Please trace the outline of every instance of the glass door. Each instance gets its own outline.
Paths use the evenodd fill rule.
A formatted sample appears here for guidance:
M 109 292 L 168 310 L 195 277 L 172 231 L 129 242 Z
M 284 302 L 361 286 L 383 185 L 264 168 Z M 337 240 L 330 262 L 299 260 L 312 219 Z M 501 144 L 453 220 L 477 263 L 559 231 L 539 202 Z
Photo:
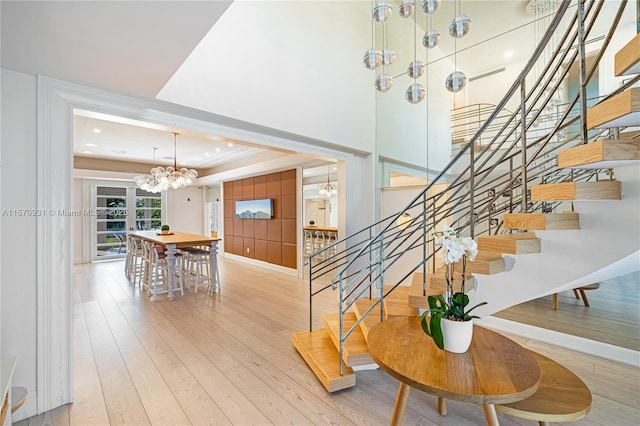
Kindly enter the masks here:
M 95 242 L 94 247 L 94 259 L 103 259 L 126 255 L 126 243 L 127 221 L 128 214 L 127 205 L 127 187 L 119 187 L 97 186 L 96 189 L 94 213 L 95 220 L 94 231 Z
M 161 193 L 151 193 L 135 187 L 119 186 L 95 185 L 92 189 L 92 260 L 102 260 L 122 257 L 126 256 L 126 235 L 128 231 L 160 229 L 162 222 L 163 208 L 163 198 Z
M 135 213 L 135 230 L 143 230 L 160 229 L 162 222 L 162 198 L 161 193 L 153 193 L 137 188 L 136 187 L 135 206 L 136 206 Z

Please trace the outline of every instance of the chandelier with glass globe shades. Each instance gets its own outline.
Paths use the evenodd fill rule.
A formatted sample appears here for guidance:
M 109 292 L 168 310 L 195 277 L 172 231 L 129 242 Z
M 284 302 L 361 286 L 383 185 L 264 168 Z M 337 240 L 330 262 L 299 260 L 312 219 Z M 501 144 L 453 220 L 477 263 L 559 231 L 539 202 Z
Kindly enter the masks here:
M 319 194 L 326 197 L 330 197 L 336 195 L 337 193 L 337 189 L 332 185 L 331 185 L 329 180 L 330 176 L 329 166 L 327 166 L 327 183 L 321 186 L 319 192 Z
M 392 16 L 392 6 L 390 0 L 375 0 L 372 12 L 372 47 L 365 52 L 363 61 L 366 68 L 373 70 L 382 66 L 382 72 L 376 77 L 374 85 L 377 90 L 384 93 L 392 88 L 394 78 L 385 71 L 385 66 L 393 64 L 397 54 L 386 46 L 386 30 L 382 29 L 384 33 L 383 39 L 385 44 L 382 49 L 378 49 L 374 46 L 375 34 L 375 27 L 386 24 Z M 408 102 L 416 104 L 424 99 L 426 91 L 422 83 L 417 82 L 419 78 L 425 74 L 426 64 L 416 58 L 416 42 L 414 39 L 414 59 L 408 66 L 406 73 L 414 81 L 406 90 L 405 97 Z M 460 0 L 456 0 L 455 16 L 449 26 L 449 34 L 455 39 L 465 36 L 470 31 L 471 21 L 468 16 L 459 13 Z M 449 91 L 454 93 L 463 89 L 467 81 L 465 74 L 457 69 L 456 52 L 454 54 L 454 71 L 445 78 L 445 86 Z M 440 8 L 442 0 L 421 0 L 419 9 L 428 17 L 431 24 L 431 18 Z M 431 49 L 437 46 L 440 40 L 440 33 L 432 28 L 426 31 L 422 37 L 422 43 L 425 48 Z M 410 18 L 414 13 L 418 0 L 402 0 L 398 9 L 398 15 L 402 18 Z M 414 17 L 414 31 L 417 24 Z
M 138 187 L 146 191 L 154 193 L 165 191 L 169 189 L 180 189 L 191 185 L 198 174 L 196 170 L 184 168 L 177 169 L 177 139 L 178 133 L 173 132 L 174 140 L 174 166 L 163 167 L 161 166 L 155 166 L 150 170 L 150 174 L 146 175 L 141 175 L 134 177 L 134 181 Z M 155 151 L 158 148 L 154 148 L 154 164 L 155 162 Z

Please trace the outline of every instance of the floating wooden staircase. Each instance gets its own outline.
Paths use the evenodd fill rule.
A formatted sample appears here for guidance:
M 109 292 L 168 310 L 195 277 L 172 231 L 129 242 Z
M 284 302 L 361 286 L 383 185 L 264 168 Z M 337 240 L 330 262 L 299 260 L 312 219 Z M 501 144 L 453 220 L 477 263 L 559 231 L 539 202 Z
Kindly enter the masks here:
M 574 200 L 620 200 L 622 197 L 620 181 L 612 181 L 576 182 L 566 182 L 550 184 L 534 185 L 531 189 L 531 201 L 551 201 Z
M 342 361 L 339 355 L 339 314 L 324 314 L 323 321 L 325 328 L 292 334 L 292 343 L 327 390 L 333 392 L 354 386 L 357 378 L 352 367 L 373 363 L 367 349 L 366 340 L 369 330 L 383 319 L 400 315 L 417 315 L 417 308 L 428 308 L 427 296 L 441 293 L 447 288 L 443 269 L 436 273 L 427 277 L 426 295 L 423 294 L 424 277 L 422 273 L 414 273 L 411 286 L 398 286 L 384 301 L 382 319 L 378 305 L 367 315 L 344 343 Z M 482 236 L 476 237 L 479 251 L 475 261 L 467 263 L 467 279 L 473 274 L 489 275 L 505 271 L 505 261 L 502 254 L 524 254 L 541 253 L 541 241 L 532 230 L 550 230 L 579 229 L 579 217 L 576 212 L 543 214 L 539 213 L 504 214 L 504 228 L 530 231 L 507 234 Z M 600 169 L 623 165 L 631 161 L 640 161 L 640 137 L 622 134 L 618 139 L 604 140 L 567 149 L 559 154 L 559 168 L 587 168 Z M 621 182 L 613 180 L 590 182 L 570 182 L 536 185 L 531 188 L 531 201 L 598 200 L 621 200 Z M 587 113 L 587 125 L 589 129 L 600 128 L 640 126 L 640 88 L 632 88 L 590 108 Z M 640 33 L 615 56 L 615 71 L 617 76 L 640 73 Z M 343 329 L 348 330 L 376 303 L 378 299 L 358 299 L 353 306 L 353 312 L 343 315 Z M 461 281 L 459 276 L 454 282 L 459 285 Z M 455 269 L 461 270 L 463 266 L 457 265 Z M 343 375 L 339 375 L 342 364 Z
M 562 213 L 509 213 L 503 215 L 504 221 L 504 228 L 509 229 L 536 230 L 561 230 L 580 229 L 579 217 L 578 213 L 572 212 L 566 212 Z

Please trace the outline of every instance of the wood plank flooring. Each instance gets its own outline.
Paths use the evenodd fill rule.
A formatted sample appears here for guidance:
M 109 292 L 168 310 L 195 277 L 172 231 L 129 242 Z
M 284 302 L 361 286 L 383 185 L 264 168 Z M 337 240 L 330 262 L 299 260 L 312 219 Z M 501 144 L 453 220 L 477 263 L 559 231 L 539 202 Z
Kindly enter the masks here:
M 19 426 L 33 425 L 150 424 L 226 424 L 243 425 L 292 424 L 383 425 L 389 423 L 399 383 L 381 370 L 359 371 L 356 387 L 331 394 L 326 392 L 291 344 L 291 334 L 308 327 L 308 290 L 305 282 L 289 275 L 278 273 L 232 259 L 220 257 L 222 291 L 212 296 L 202 291 L 197 294 L 188 293 L 169 303 L 164 297 L 155 303 L 132 287 L 124 276 L 122 261 L 80 265 L 75 268 L 75 403 L 15 423 Z M 583 425 L 640 424 L 640 372 L 635 368 L 514 336 L 518 342 L 562 363 L 584 380 L 595 396 L 591 413 L 578 423 Z M 447 417 L 437 414 L 437 399 L 433 396 L 414 390 L 410 394 L 404 423 L 426 425 L 476 425 L 484 423 L 482 407 L 449 400 Z M 337 311 L 336 295 L 328 292 L 319 296 L 314 306 L 316 327 L 321 327 L 320 313 Z M 526 425 L 532 422 L 498 414 L 502 425 Z
M 640 351 L 640 276 L 640 272 L 635 272 L 614 279 L 602 281 L 598 290 L 585 291 L 591 307 L 585 307 L 581 299 L 576 299 L 571 291 L 562 292 L 558 294 L 558 310 L 552 310 L 552 299 L 551 295 L 520 304 L 493 315 L 498 317 L 543 328 Z

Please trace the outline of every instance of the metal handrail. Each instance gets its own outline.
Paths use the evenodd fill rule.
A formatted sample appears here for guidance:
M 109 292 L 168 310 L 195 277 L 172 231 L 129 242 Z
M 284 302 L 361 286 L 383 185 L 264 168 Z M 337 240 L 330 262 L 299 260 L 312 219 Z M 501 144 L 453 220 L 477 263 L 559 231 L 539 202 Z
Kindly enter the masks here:
M 602 132 L 593 131 L 589 134 L 565 135 L 571 126 L 583 119 L 585 99 L 584 91 L 579 91 L 571 100 L 555 125 L 544 131 L 536 130 L 535 126 L 551 99 L 544 93 L 545 87 L 555 91 L 568 70 L 562 64 L 576 62 L 584 71 L 583 86 L 588 83 L 613 35 L 627 2 L 623 0 L 604 42 L 603 48 L 589 71 L 584 68 L 584 55 L 574 45 L 583 43 L 596 22 L 604 0 L 591 0 L 585 10 L 585 0 L 562 1 L 547 30 L 521 73 L 473 136 L 440 173 L 402 210 L 311 255 L 309 259 L 310 329 L 312 329 L 312 296 L 331 288 L 337 290 L 340 304 L 340 359 L 342 359 L 344 342 L 359 325 L 364 316 L 348 329 L 344 329 L 343 316 L 359 298 L 368 293 L 371 299 L 375 285 L 379 299 L 365 311 L 365 316 L 378 307 L 382 318 L 382 299 L 420 268 L 423 272 L 423 294 L 426 294 L 426 271 L 435 271 L 434 257 L 437 251 L 429 232 L 442 223 L 453 224 L 459 233 L 472 236 L 505 232 L 500 219 L 502 212 L 552 211 L 559 203 L 531 203 L 528 193 L 529 185 L 544 182 L 580 181 L 598 179 L 598 171 L 582 170 L 568 172 L 558 169 L 556 161 L 558 151 L 604 136 Z M 527 90 L 527 80 L 544 50 L 548 48 L 565 15 L 570 20 L 548 61 Z M 403 268 L 391 284 L 385 282 L 385 277 L 400 260 L 416 250 L 421 250 L 419 261 Z M 429 195 L 436 183 L 441 183 L 454 167 L 462 169 L 443 191 Z M 520 95 L 520 105 L 506 118 L 502 115 L 509 100 Z M 476 152 L 476 143 L 491 130 L 490 142 Z M 401 225 L 397 220 L 405 213 L 413 213 L 411 221 Z M 636 77 L 610 95 L 621 92 L 640 79 Z M 580 102 L 579 114 L 575 114 L 574 106 Z M 567 13 L 577 3 L 574 14 Z M 314 292 L 314 284 L 322 287 Z M 392 288 L 384 291 L 387 284 Z

